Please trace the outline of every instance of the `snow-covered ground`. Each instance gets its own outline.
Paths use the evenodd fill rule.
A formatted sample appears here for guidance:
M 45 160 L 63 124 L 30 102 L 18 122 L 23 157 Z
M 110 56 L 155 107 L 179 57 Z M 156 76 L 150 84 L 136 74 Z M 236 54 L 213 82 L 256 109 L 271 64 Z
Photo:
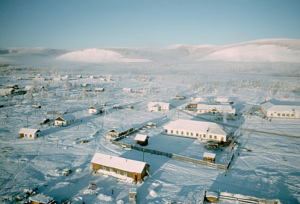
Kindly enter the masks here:
M 147 55 L 144 47 L 138 58 L 134 49 L 122 57 L 153 60 L 151 62 L 135 63 L 67 64 L 56 64 L 33 68 L 27 68 L 16 63 L 1 66 L 0 82 L 2 88 L 9 84 L 17 84 L 23 87 L 35 84 L 30 80 L 17 80 L 18 78 L 35 77 L 39 74 L 48 79 L 68 74 L 71 87 L 64 81 L 54 81 L 36 82 L 36 86 L 49 84 L 49 90 L 33 92 L 33 99 L 28 95 L 18 95 L 0 98 L 0 105 L 5 105 L 0 111 L 0 195 L 1 199 L 20 194 L 23 190 L 37 187 L 39 192 L 50 196 L 59 202 L 69 200 L 74 203 L 116 203 L 120 200 L 129 203 L 129 188 L 137 188 L 137 199 L 139 203 L 156 203 L 173 202 L 196 203 L 202 199 L 204 190 L 227 192 L 269 199 L 280 199 L 282 203 L 300 203 L 300 162 L 299 153 L 300 121 L 291 119 L 286 120 L 278 119 L 266 120 L 257 109 L 259 104 L 267 99 L 275 98 L 279 100 L 300 101 L 299 71 L 293 74 L 293 70 L 298 70 L 299 63 L 218 62 L 190 61 L 168 62 L 153 62 L 156 55 Z M 144 153 L 144 161 L 150 164 L 150 176 L 144 183 L 136 185 L 107 176 L 91 174 L 91 159 L 96 152 L 142 161 L 143 152 L 125 149 L 110 143 L 107 131 L 112 128 L 127 125 L 138 128 L 149 122 L 157 123 L 157 128 L 145 128 L 138 133 L 149 135 L 149 144 L 146 148 L 158 150 L 202 160 L 204 152 L 217 153 L 216 163 L 225 164 L 225 153 L 230 153 L 230 147 L 225 147 L 214 150 L 206 148 L 203 142 L 193 139 L 168 136 L 161 134 L 163 130 L 162 126 L 176 119 L 208 120 L 223 123 L 223 116 L 198 116 L 193 112 L 184 112 L 183 107 L 192 101 L 191 97 L 202 97 L 211 100 L 217 97 L 228 97 L 234 102 L 233 106 L 237 111 L 237 116 L 227 119 L 224 131 L 234 133 L 236 142 L 235 155 L 226 176 L 224 171 L 174 160 L 166 157 Z M 76 118 L 76 122 L 66 127 L 53 127 L 51 122 L 45 125 L 39 125 L 43 118 L 54 119 L 57 115 L 53 111 L 72 113 Z M 195 48 L 178 45 L 162 49 L 156 48 L 156 52 L 167 52 L 170 59 L 186 51 L 191 53 L 204 48 L 207 52 L 217 48 L 213 45 Z M 21 127 L 37 128 L 41 130 L 41 137 L 37 139 L 19 139 L 18 133 Z M 172 104 L 170 111 L 156 112 L 149 112 L 146 107 L 150 101 L 168 102 Z M 104 107 L 105 115 L 88 115 L 88 107 L 96 103 L 108 105 Z M 100 93 L 90 92 L 84 94 L 82 84 L 92 84 L 91 88 L 102 87 L 106 90 Z M 120 141 L 133 145 L 135 133 Z M 57 57 L 67 53 L 67 50 L 59 54 L 43 50 L 43 54 Z M 13 62 L 12 52 L 9 58 L 2 55 L 3 63 Z M 133 89 L 137 93 L 125 93 L 121 90 L 125 87 Z M 69 176 L 63 176 L 62 171 L 67 168 L 73 170 Z M 173 100 L 177 94 L 186 96 L 186 100 Z M 105 82 L 100 78 L 91 79 L 90 75 L 113 79 Z M 97 184 L 93 190 L 87 189 L 90 181 Z M 124 109 L 113 109 L 114 105 L 121 105 Z M 28 51 L 23 51 L 17 55 L 27 55 Z M 116 52 L 123 49 L 118 48 L 109 50 Z M 76 74 L 81 74 L 84 78 L 76 78 Z M 35 105 L 41 105 L 41 109 L 35 109 Z M 199 59 L 189 54 L 190 59 Z M 130 104 L 134 109 L 126 109 Z M 89 143 L 79 143 L 86 139 Z

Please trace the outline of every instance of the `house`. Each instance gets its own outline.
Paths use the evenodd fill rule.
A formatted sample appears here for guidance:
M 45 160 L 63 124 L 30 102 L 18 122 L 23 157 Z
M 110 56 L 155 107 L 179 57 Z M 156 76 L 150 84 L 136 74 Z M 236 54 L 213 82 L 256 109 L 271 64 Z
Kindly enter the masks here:
M 213 162 L 214 164 L 216 155 L 217 154 L 211 153 L 204 152 L 203 156 L 203 160 L 206 161 Z
M 25 86 L 25 90 L 28 91 L 34 91 L 35 89 L 35 87 L 33 86 Z
M 219 196 L 218 192 L 208 191 L 206 193 L 206 199 L 211 203 L 218 203 L 218 200 Z M 235 203 L 235 200 L 234 201 Z
M 290 118 L 299 119 L 300 117 L 300 106 L 297 104 L 282 102 L 277 102 L 276 104 L 269 101 L 270 102 L 265 102 L 259 105 L 263 114 L 267 117 L 274 118 L 286 118 L 286 119 Z
M 123 92 L 129 93 L 133 92 L 132 88 L 123 88 Z
M 223 115 L 225 113 L 233 115 L 235 114 L 235 108 L 232 108 L 231 105 L 227 104 L 222 104 L 218 105 L 212 104 L 198 104 L 197 107 L 197 114 L 204 114 L 219 115 Z
M 158 102 L 149 102 L 147 108 L 148 106 L 148 110 L 151 111 L 157 112 L 160 111 L 170 110 L 170 103 Z
M 197 105 L 199 105 L 195 103 L 192 103 L 188 104 L 185 108 L 185 110 L 192 111 L 196 111 L 197 109 Z
M 207 102 L 209 101 L 205 98 L 201 97 L 194 97 L 192 100 L 196 102 Z
M 28 138 L 32 138 L 34 139 L 41 136 L 41 131 L 37 129 L 23 128 L 21 128 L 19 132 L 20 138 L 24 138 L 22 137 Z
M 57 204 L 57 203 L 52 197 L 44 195 L 45 194 L 39 194 L 35 195 L 31 197 L 29 197 L 30 204 Z
M 97 104 L 97 105 L 92 106 L 88 108 L 89 115 L 90 114 L 96 115 L 102 113 L 102 106 Z
M 133 181 L 137 181 L 141 182 L 144 177 L 148 175 L 149 169 L 149 165 L 144 162 L 128 159 L 115 156 L 106 155 L 101 153 L 96 153 L 92 159 L 91 161 L 93 170 L 98 172 L 101 173 L 122 179 L 126 180 L 128 179 L 132 179 Z
M 75 122 L 75 116 L 71 114 L 65 114 L 67 115 L 63 115 L 58 117 L 54 120 L 54 125 L 57 126 L 66 126 Z
M 118 137 L 130 132 L 131 132 L 135 129 L 130 126 L 126 125 L 123 126 L 117 127 L 112 129 L 108 131 L 108 135 L 113 136 L 114 136 Z
M 19 86 L 17 85 L 8 85 L 4 88 L 8 89 L 12 89 L 10 88 L 15 89 L 19 89 Z
M 53 78 L 53 81 L 61 81 L 63 79 L 60 77 L 57 77 Z
M 187 98 L 184 96 L 180 96 L 177 94 L 174 99 L 179 100 L 183 100 Z
M 13 88 L 9 88 L 7 89 L 0 89 L 0 96 L 6 96 L 14 94 L 15 92 Z
M 93 85 L 85 83 L 81 85 L 83 86 L 81 87 L 91 87 Z
M 134 140 L 136 141 L 136 144 L 138 144 L 142 146 L 144 146 L 148 145 L 148 138 L 150 138 L 146 135 L 141 134 L 137 134 Z
M 215 98 L 213 101 L 213 102 L 218 103 L 226 103 L 233 104 L 233 103 L 229 98 L 221 97 L 217 97 L 219 98 Z
M 209 140 L 221 142 L 226 142 L 227 138 L 227 134 L 226 133 L 218 124 L 211 122 L 207 122 L 188 120 L 178 119 L 180 120 L 172 121 L 163 127 L 164 129 L 164 134 L 176 136 L 187 137 L 199 139 L 204 140 Z
M 75 77 L 79 78 L 82 78 L 82 75 L 78 75 Z
M 95 92 L 104 92 L 106 90 L 103 88 L 95 88 Z

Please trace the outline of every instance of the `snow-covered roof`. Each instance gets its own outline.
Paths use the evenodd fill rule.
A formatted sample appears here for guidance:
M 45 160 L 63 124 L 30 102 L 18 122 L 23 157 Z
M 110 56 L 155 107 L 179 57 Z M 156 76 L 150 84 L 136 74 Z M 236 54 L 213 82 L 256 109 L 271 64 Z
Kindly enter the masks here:
M 66 121 L 69 121 L 75 119 L 75 116 L 71 114 L 64 114 L 66 115 L 62 115 L 56 118 L 56 119 L 60 117 L 61 118 Z
M 206 197 L 211 197 L 218 198 L 219 197 L 217 192 L 211 191 L 207 191 L 206 193 Z
M 133 90 L 130 88 L 123 88 L 124 91 Z
M 163 127 L 166 129 L 176 129 L 192 131 L 197 132 L 205 132 L 213 134 L 226 135 L 227 135 L 226 133 L 218 124 L 211 122 L 196 121 L 179 119 L 180 120 L 173 121 Z
M 21 128 L 19 132 L 20 133 L 34 134 L 39 131 L 41 131 L 39 129 L 35 129 L 25 128 Z
M 286 112 L 284 111 L 291 112 L 295 111 L 300 112 L 300 106 L 294 105 L 276 105 L 270 102 L 266 102 L 260 105 L 261 107 L 262 108 L 267 111 L 282 112 Z
M 104 90 L 104 88 L 95 88 L 95 90 Z
M 102 106 L 98 104 L 96 104 L 94 105 L 89 107 L 89 109 L 94 108 L 98 110 L 102 109 Z
M 204 152 L 203 157 L 215 158 L 216 156 L 216 154 L 212 153 Z
M 142 173 L 143 170 L 146 164 L 145 162 L 142 162 L 128 159 L 114 156 L 107 155 L 100 153 L 96 153 L 92 159 L 91 162 L 94 163 L 109 167 L 110 167 L 122 170 L 129 172 Z
M 229 98 L 221 97 L 217 97 L 219 98 L 214 99 L 214 101 L 223 102 L 228 102 L 231 100 Z
M 148 105 L 148 107 L 159 106 L 169 106 L 170 104 L 171 103 L 159 102 L 149 102 Z
M 214 110 L 212 109 L 223 111 L 230 111 L 234 109 L 231 106 L 231 105 L 224 104 L 224 105 L 207 104 L 206 104 L 198 104 L 197 107 L 197 109 L 206 110 Z
M 137 134 L 134 140 L 141 141 L 145 141 L 146 140 L 148 136 L 147 135 Z
M 125 132 L 131 129 L 132 128 L 134 128 L 132 126 L 128 125 L 122 125 L 122 126 L 111 128 L 109 131 L 115 130 L 116 131 L 119 133 Z
M 52 198 L 52 197 L 41 194 L 38 194 L 29 198 L 29 201 L 31 201 L 39 203 L 44 203 L 46 204 L 55 199 Z
M 14 88 L 9 88 L 7 89 L 0 89 L 0 95 L 6 95 L 11 93 L 13 89 Z

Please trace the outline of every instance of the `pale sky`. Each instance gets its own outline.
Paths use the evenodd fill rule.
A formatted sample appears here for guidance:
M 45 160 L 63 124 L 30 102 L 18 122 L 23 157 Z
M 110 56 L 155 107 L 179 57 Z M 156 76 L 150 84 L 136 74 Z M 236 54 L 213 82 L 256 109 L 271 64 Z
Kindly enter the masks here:
M 176 44 L 203 45 L 201 44 L 223 45 L 267 38 L 285 38 L 300 39 L 300 0 L 294 0 L 165 0 L 89 0 L 85 1 L 79 0 L 0 0 L 0 47 L 39 47 L 73 49 L 79 49 L 97 47 L 130 47 L 153 46 L 164 46 Z

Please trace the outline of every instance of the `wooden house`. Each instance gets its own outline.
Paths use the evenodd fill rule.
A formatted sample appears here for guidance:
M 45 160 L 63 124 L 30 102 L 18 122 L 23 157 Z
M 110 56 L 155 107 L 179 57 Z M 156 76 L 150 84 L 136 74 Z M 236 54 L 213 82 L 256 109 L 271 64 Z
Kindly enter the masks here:
M 121 179 L 127 180 L 128 178 L 137 181 L 141 182 L 144 177 L 148 175 L 149 169 L 149 165 L 144 162 L 129 159 L 113 156 L 102 154 L 100 153 L 96 153 L 92 159 L 91 161 L 93 170 L 95 171 Z
M 124 125 L 126 126 L 122 126 L 114 128 L 108 131 L 108 135 L 118 137 L 130 132 L 132 132 L 134 129 L 130 126 Z
M 170 109 L 170 103 L 158 102 L 149 102 L 147 106 L 149 111 L 157 112 L 160 111 L 165 111 Z
M 148 145 L 148 139 L 149 137 L 147 135 L 137 134 L 134 140 L 136 141 L 136 144 L 138 144 L 142 146 L 144 146 Z
M 88 108 L 89 115 L 90 114 L 96 115 L 102 113 L 102 106 L 97 104 L 97 105 L 92 106 Z
M 225 113 L 229 115 L 234 115 L 235 113 L 235 108 L 232 108 L 231 105 L 227 104 L 222 104 L 218 105 L 214 104 L 197 104 L 197 114 L 202 114 L 219 115 L 223 115 Z
M 57 204 L 57 203 L 52 197 L 44 195 L 45 194 L 38 194 L 36 195 L 35 195 L 31 197 L 29 197 L 29 200 L 30 204 Z
M 213 203 L 218 203 L 218 200 L 219 196 L 218 192 L 208 191 L 206 193 L 206 198 L 208 202 Z
M 21 128 L 19 132 L 20 138 L 24 138 L 22 137 L 28 138 L 32 138 L 34 139 L 41 136 L 41 131 L 37 129 L 23 128 Z
M 178 119 L 180 120 L 172 121 L 164 126 L 164 134 L 176 136 L 186 137 L 193 138 L 201 140 L 205 140 L 221 142 L 226 142 L 227 138 L 227 135 L 225 131 L 216 123 L 211 122 L 207 122 L 188 120 Z
M 206 161 L 213 162 L 214 164 L 215 160 L 216 154 L 212 153 L 204 152 L 203 156 L 203 160 Z
M 103 88 L 95 88 L 95 92 L 104 92 L 106 90 Z
M 54 120 L 54 125 L 57 126 L 66 126 L 71 124 L 75 122 L 75 116 L 71 114 L 65 114 L 67 115 L 63 115 L 58 117 Z

